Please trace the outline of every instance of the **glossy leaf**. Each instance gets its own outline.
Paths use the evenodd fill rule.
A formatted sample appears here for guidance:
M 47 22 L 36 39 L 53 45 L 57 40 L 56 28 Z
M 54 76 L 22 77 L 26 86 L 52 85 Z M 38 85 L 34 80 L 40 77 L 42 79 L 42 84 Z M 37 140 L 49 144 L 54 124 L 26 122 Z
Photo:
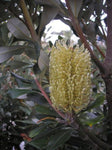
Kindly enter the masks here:
M 46 137 L 42 137 L 42 138 L 36 140 L 32 140 L 29 144 L 38 149 L 39 150 L 46 149 L 45 145 L 47 145 L 48 139 Z
M 31 80 L 26 79 L 21 76 L 18 75 L 12 72 L 11 74 L 14 78 L 15 76 L 15 79 L 19 79 L 18 80 L 29 85 L 31 84 Z
M 103 120 L 104 116 L 103 115 L 99 115 L 101 116 L 97 116 L 96 118 L 91 119 L 87 119 L 82 122 L 85 124 L 91 126 L 101 122 Z
M 40 36 L 41 32 L 41 30 L 42 32 L 45 26 L 46 25 L 53 19 L 55 19 L 53 18 L 57 15 L 58 11 L 58 8 L 56 7 L 48 6 L 44 6 L 44 9 L 42 13 L 40 23 L 38 32 Z
M 44 51 L 42 51 L 41 49 L 40 54 L 38 61 L 39 69 L 40 67 L 41 71 L 45 68 L 48 67 L 49 63 L 49 59 L 47 55 Z
M 22 39 L 31 40 L 29 36 L 30 36 L 30 33 L 25 24 L 17 18 L 12 18 L 8 20 L 7 26 L 10 32 L 17 38 Z
M 88 111 L 101 105 L 102 103 L 103 105 L 104 100 L 104 96 L 100 95 L 101 96 L 98 96 L 96 100 L 92 103 L 88 105 L 87 109 Z
M 27 107 L 20 106 L 19 109 L 20 107 L 20 111 L 21 110 L 27 114 L 30 115 L 32 111 L 30 111 L 32 110 Z
M 49 140 L 49 141 L 48 145 L 47 150 L 55 150 L 59 147 L 63 145 L 68 139 L 69 141 L 69 139 L 71 136 L 72 130 L 65 130 L 61 131 L 52 136 L 51 137 Z
M 36 136 L 34 136 L 34 141 L 36 139 L 40 139 L 40 138 L 49 136 L 50 137 L 52 135 L 54 135 L 54 133 L 58 132 L 61 127 L 60 126 L 56 127 L 57 123 L 56 125 L 56 122 L 51 122 L 47 121 L 49 122 L 41 122 L 41 124 L 38 124 L 41 126 L 38 126 L 38 128 L 33 129 L 38 131 L 37 132 Z M 44 127 L 44 128 L 42 131 L 41 128 L 43 125 Z M 53 127 L 54 127 L 54 128 L 53 129 Z M 33 133 L 34 133 L 34 132 L 33 131 Z
M 51 116 L 55 116 L 58 115 L 54 112 L 56 111 L 53 111 L 50 107 L 39 105 L 38 105 L 35 107 L 37 112 L 41 114 L 49 115 Z
M 41 94 L 38 93 L 32 94 L 33 93 L 27 95 L 27 100 L 30 101 L 31 101 L 39 105 L 46 106 L 48 106 L 48 104 L 46 100 Z M 36 106 L 35 107 L 35 108 L 38 113 Z M 28 85 L 27 84 L 27 86 L 28 86 Z
M 0 63 L 2 63 L 10 58 L 14 55 L 21 54 L 24 50 L 24 46 L 17 45 L 15 46 L 11 46 L 7 47 L 9 46 L 2 47 L 4 46 L 0 47 Z
M 7 28 L 6 24 L 2 24 L 4 25 L 1 25 L 0 30 L 0 34 L 3 41 L 2 46 L 5 42 L 5 46 L 7 44 L 8 40 L 8 32 L 9 32 Z M 1 44 L 0 43 L 0 45 L 1 45 Z
M 8 62 L 10 63 L 6 66 L 9 67 L 11 68 L 9 69 L 17 69 L 22 67 L 26 65 L 30 65 L 28 63 L 20 61 L 12 60 L 14 61 Z
M 96 38 L 96 33 L 95 24 L 96 26 L 95 22 L 92 22 L 92 20 L 89 24 L 88 23 L 84 29 L 83 29 L 85 34 L 87 34 L 88 38 L 93 42 L 95 42 Z
M 12 89 L 8 91 L 8 93 L 13 99 L 16 98 L 17 98 L 22 95 L 30 93 L 32 91 L 29 89 Z
M 31 131 L 30 130 L 29 137 L 31 137 L 32 138 L 36 136 L 41 132 L 44 131 L 44 130 L 47 126 L 49 124 L 40 124 L 40 126 L 39 126 Z
M 75 17 L 78 17 L 79 12 L 82 4 L 82 0 L 69 0 L 69 1 L 71 8 L 72 11 Z
M 29 58 L 37 60 L 38 56 L 38 55 L 35 48 L 29 46 L 29 47 L 26 48 L 25 51 L 26 54 Z
M 16 120 L 16 122 L 18 122 L 28 124 L 35 125 L 36 123 L 34 121 L 30 120 Z

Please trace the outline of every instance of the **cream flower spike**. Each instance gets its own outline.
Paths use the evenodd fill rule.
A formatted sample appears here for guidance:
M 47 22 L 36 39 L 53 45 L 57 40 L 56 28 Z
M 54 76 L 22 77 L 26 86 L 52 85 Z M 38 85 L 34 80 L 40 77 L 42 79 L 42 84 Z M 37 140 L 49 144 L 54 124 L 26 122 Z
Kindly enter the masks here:
M 77 113 L 88 105 L 91 91 L 91 77 L 90 79 L 91 71 L 91 60 L 89 52 L 85 49 L 84 50 L 84 45 L 83 45 L 80 47 L 77 45 L 75 49 L 68 47 L 64 44 L 60 44 L 60 42 L 58 42 L 55 47 L 52 48 L 50 59 L 50 71 L 49 69 L 50 75 L 50 94 L 51 100 L 54 106 L 55 107 L 60 110 L 67 112 L 71 112 L 73 110 Z

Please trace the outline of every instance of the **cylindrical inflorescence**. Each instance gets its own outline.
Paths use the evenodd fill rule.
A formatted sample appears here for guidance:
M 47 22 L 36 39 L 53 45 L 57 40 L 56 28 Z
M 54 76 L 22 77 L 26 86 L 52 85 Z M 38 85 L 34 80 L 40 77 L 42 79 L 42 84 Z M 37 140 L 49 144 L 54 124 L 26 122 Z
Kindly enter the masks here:
M 50 74 L 50 95 L 53 106 L 60 110 L 62 110 L 66 112 L 71 112 L 73 109 L 76 113 L 78 112 L 87 106 L 89 102 L 91 86 L 91 76 L 90 78 L 91 72 L 91 59 L 88 50 L 84 49 L 84 47 L 83 45 L 80 47 L 77 45 L 75 49 L 71 48 L 67 48 L 65 45 L 58 43 L 55 45 L 57 46 L 52 48 L 50 59 L 50 70 L 49 68 Z

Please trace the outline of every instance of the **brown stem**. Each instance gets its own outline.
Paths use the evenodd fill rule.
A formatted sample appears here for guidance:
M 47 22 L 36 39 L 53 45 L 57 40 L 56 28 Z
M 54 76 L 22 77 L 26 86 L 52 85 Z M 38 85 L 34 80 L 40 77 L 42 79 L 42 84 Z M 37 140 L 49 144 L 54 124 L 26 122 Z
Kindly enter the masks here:
M 91 43 L 96 47 L 96 48 L 103 57 L 104 59 L 105 57 L 105 55 L 101 50 L 98 45 L 94 42 Z M 87 29 L 83 19 L 81 19 L 81 21 L 84 26 L 84 28 L 86 28 Z M 101 23 L 100 27 L 102 28 L 102 32 L 104 33 L 104 38 L 105 36 L 105 34 Z
M 39 39 L 36 33 L 32 22 L 31 17 L 28 10 L 24 0 L 20 0 L 20 5 L 23 12 L 24 17 L 28 28 L 29 28 L 31 35 L 33 39 L 33 40 L 38 41 Z
M 105 73 L 103 77 L 104 81 L 105 81 L 106 89 L 106 97 L 108 109 L 108 113 L 107 117 L 109 121 L 110 130 L 112 131 L 112 0 L 108 0 L 106 1 L 107 3 L 107 47 L 105 60 L 104 64 L 105 68 Z M 112 135 L 110 136 L 112 137 Z M 112 140 L 112 138 L 110 139 Z
M 109 118 L 111 122 L 112 120 L 112 79 L 110 78 L 111 79 L 107 79 L 109 78 L 105 79 L 106 91 L 106 98 L 108 102 L 107 101 L 108 109 L 108 120 Z M 112 125 L 111 128 L 112 130 Z
M 112 66 L 112 0 L 107 0 L 107 29 L 108 27 L 107 34 L 107 48 L 106 53 L 105 64 L 107 68 L 108 66 L 109 73 L 108 74 L 112 73 L 112 68 L 111 70 Z
M 65 115 L 54 107 L 52 104 L 51 100 L 50 99 L 45 92 L 37 79 L 36 78 L 34 79 L 38 87 L 45 98 L 53 109 L 64 119 L 65 119 Z
M 94 43 L 93 45 L 96 47 L 99 52 L 103 57 L 104 59 L 105 57 L 105 55 L 101 50 L 98 45 Z
M 106 89 L 106 97 L 108 109 L 107 112 L 107 119 L 106 117 L 107 121 L 106 119 L 106 125 L 107 125 L 109 129 L 108 128 L 107 131 L 108 133 L 107 138 L 109 144 L 111 144 L 112 142 L 112 79 L 110 78 L 105 78 L 104 81 L 105 81 Z M 108 130 L 110 130 L 110 131 L 109 133 Z
M 67 8 L 68 6 L 68 11 L 69 11 L 72 23 L 73 26 L 76 31 L 82 42 L 83 44 L 84 42 L 84 45 L 89 51 L 91 55 L 92 60 L 93 60 L 103 74 L 104 71 L 104 69 L 103 65 L 94 54 L 93 51 L 90 46 L 87 40 L 86 41 L 86 37 L 85 37 L 79 24 L 77 18 L 75 18 L 72 12 L 69 2 L 69 0 L 65 0 L 66 2 Z

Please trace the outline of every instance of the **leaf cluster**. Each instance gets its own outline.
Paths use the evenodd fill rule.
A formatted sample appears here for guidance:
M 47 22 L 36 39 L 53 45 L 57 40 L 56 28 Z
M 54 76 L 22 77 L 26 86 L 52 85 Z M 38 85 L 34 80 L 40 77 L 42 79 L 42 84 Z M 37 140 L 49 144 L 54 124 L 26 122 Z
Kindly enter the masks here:
M 49 43 L 41 42 L 41 37 L 44 36 L 44 31 L 47 24 L 52 20 L 59 19 L 70 27 L 75 35 L 78 36 L 69 18 L 69 14 L 65 4 L 58 0 L 40 1 L 42 0 L 26 0 L 26 5 L 32 20 L 37 37 L 37 42 L 32 36 L 31 31 L 28 25 L 27 19 L 25 17 L 21 7 L 19 1 L 15 0 L 2 0 L 0 6 L 0 12 L 1 16 L 0 21 L 0 85 L 2 90 L 0 92 L 0 115 L 1 113 L 0 122 L 0 146 L 4 149 L 8 147 L 11 149 L 14 145 L 18 150 L 18 146 L 23 139 L 25 140 L 27 150 L 29 147 L 33 149 L 44 150 L 84 150 L 97 149 L 91 141 L 88 141 L 88 138 L 76 128 L 75 129 L 58 115 L 48 103 L 41 93 L 34 80 L 32 73 L 36 75 L 44 90 L 49 96 L 49 56 L 50 52 L 47 48 L 53 45 L 51 41 Z M 105 91 L 105 86 L 103 81 L 99 75 L 99 72 L 93 63 L 92 70 L 92 94 L 90 103 L 86 109 L 81 111 L 77 116 L 80 120 L 82 124 L 95 133 L 99 139 L 103 139 L 103 141 L 107 142 L 106 133 L 107 135 L 106 127 L 105 118 L 107 114 L 107 110 L 104 93 Z M 77 13 L 76 14 L 80 25 L 86 37 L 93 46 L 94 52 L 102 62 L 104 57 L 96 45 L 98 41 L 103 42 L 105 41 L 106 24 L 106 16 L 104 19 L 103 16 L 106 12 L 105 11 L 106 5 L 103 1 L 93 0 L 90 1 L 86 0 L 78 3 Z M 105 45 L 103 48 L 100 44 L 99 46 L 104 54 L 105 52 Z M 26 134 L 27 139 L 20 135 L 20 133 Z M 6 147 L 4 147 L 4 138 L 7 143 Z M 72 0 L 70 4 L 74 6 L 74 1 Z M 80 39 L 77 43 L 81 44 Z M 58 39 L 62 38 L 60 35 Z M 105 24 L 104 27 L 101 25 Z M 14 122 L 16 126 L 13 125 Z M 8 137 L 10 139 L 7 141 Z

